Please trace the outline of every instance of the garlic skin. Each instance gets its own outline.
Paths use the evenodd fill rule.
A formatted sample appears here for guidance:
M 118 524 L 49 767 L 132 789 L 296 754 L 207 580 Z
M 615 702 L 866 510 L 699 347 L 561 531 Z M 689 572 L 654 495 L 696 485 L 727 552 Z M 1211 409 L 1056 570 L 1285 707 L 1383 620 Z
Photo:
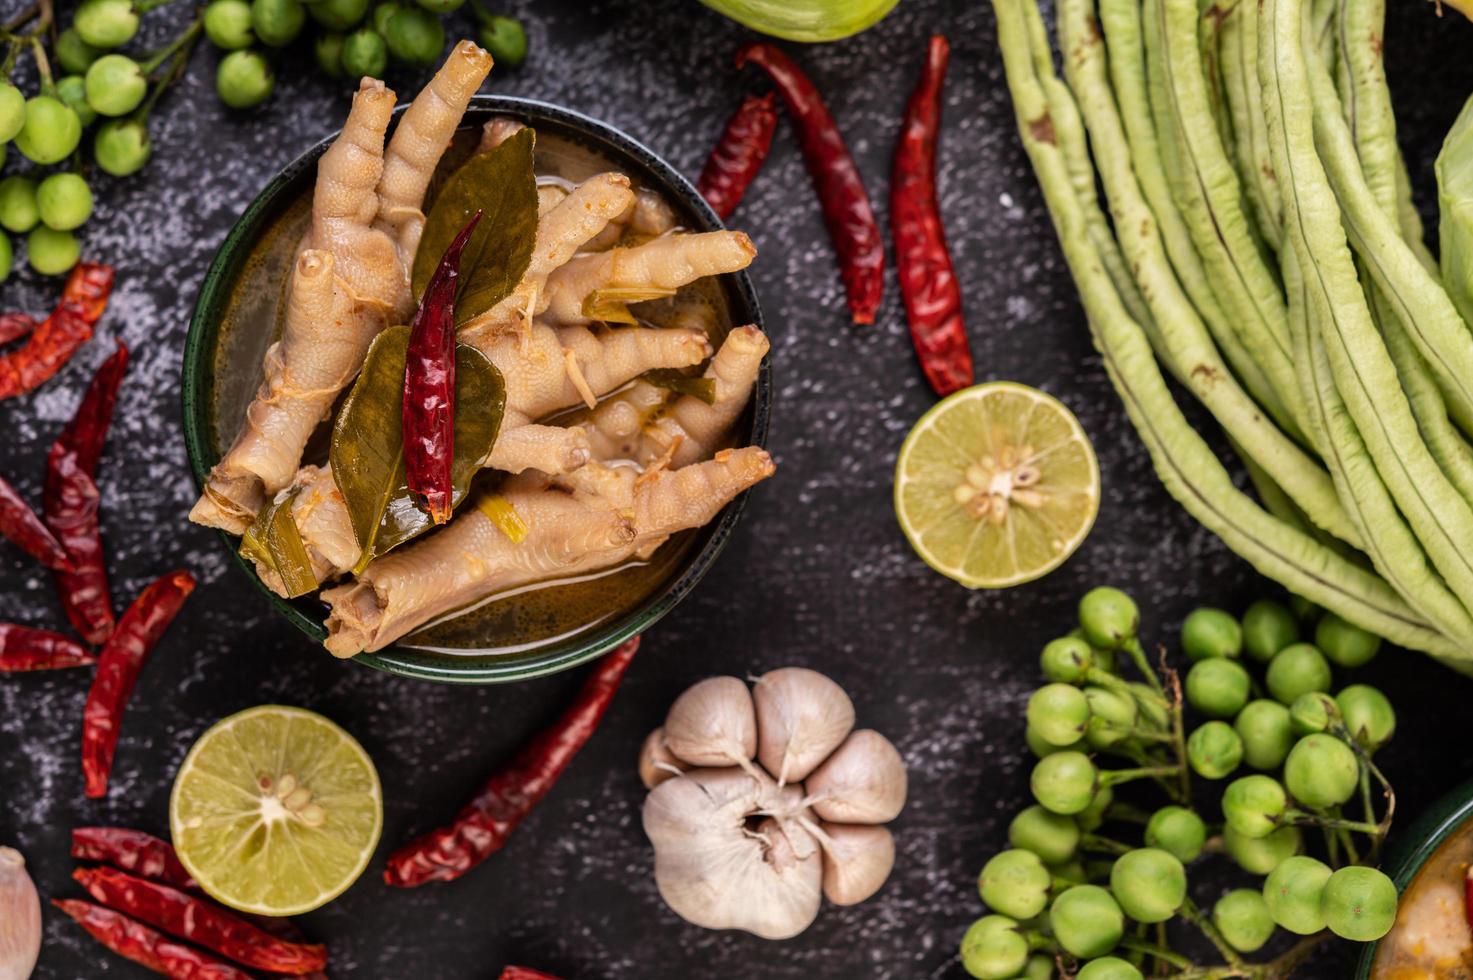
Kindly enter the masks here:
M 749 830 L 748 818 L 766 812 L 772 803 L 781 806 L 792 796 L 754 775 L 734 768 L 696 769 L 662 783 L 651 791 L 643 807 L 643 826 L 656 851 L 655 874 L 658 891 L 672 910 L 694 925 L 715 929 L 738 928 L 768 939 L 789 939 L 806 929 L 816 918 L 822 899 L 823 853 L 811 836 L 794 822 L 781 822 L 770 816 Z
M 686 690 L 672 705 L 664 725 L 666 747 L 678 758 L 692 765 L 714 767 L 738 765 L 748 769 L 757 749 L 757 731 L 754 705 L 746 684 L 736 677 L 720 676 L 706 679 Z
M 641 748 L 638 761 L 638 769 L 641 780 L 646 789 L 650 789 L 686 770 L 691 769 L 690 765 L 675 757 L 666 746 L 663 726 L 654 730 L 647 736 Z
M 863 729 L 852 732 L 838 749 L 815 770 L 805 782 L 812 810 L 825 820 L 842 823 L 877 824 L 888 822 L 898 816 L 905 803 L 907 788 L 907 775 L 902 759 L 891 742 L 875 730 Z
M 704 679 L 676 698 L 662 727 L 645 738 L 639 757 L 640 778 L 650 790 L 641 813 L 644 829 L 655 850 L 655 878 L 660 895 L 673 911 L 694 925 L 715 929 L 741 929 L 770 940 L 794 937 L 814 922 L 825 895 L 837 905 L 852 905 L 871 897 L 882 887 L 895 863 L 894 837 L 881 824 L 897 817 L 905 802 L 908 779 L 897 748 L 875 730 L 856 730 L 853 701 L 829 677 L 804 668 L 781 668 L 754 679 L 752 693 L 740 679 L 727 676 Z
M 854 726 L 855 712 L 852 701 L 839 685 L 823 674 L 802 667 L 787 667 L 769 672 L 756 680 L 753 690 L 758 738 L 757 756 L 762 766 L 782 784 L 803 780 L 841 744 Z
M 40 952 L 42 933 L 40 902 L 35 886 L 25 869 L 24 859 L 15 849 L 0 846 L 0 980 L 27 980 L 31 975 Z
M 820 842 L 824 850 L 823 893 L 829 901 L 842 906 L 858 904 L 873 896 L 886 881 L 894 865 L 895 851 L 893 836 L 884 826 L 841 824 L 824 821 L 819 825 L 821 832 Z

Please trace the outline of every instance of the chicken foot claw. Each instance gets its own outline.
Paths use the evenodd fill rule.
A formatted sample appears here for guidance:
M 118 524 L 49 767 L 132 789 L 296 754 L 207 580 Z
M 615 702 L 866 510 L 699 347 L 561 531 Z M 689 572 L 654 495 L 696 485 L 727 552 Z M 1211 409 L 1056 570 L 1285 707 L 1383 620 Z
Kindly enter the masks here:
M 771 475 L 775 468 L 764 449 L 752 447 L 720 453 L 715 459 L 643 479 L 631 469 L 613 470 L 594 463 L 576 472 L 572 488 L 525 477 L 508 484 L 503 495 L 530 529 L 523 540 L 514 543 L 478 508 L 461 512 L 442 532 L 373 562 L 356 581 L 323 592 L 322 597 L 329 605 L 327 649 L 340 658 L 380 649 L 441 615 L 500 592 L 531 583 L 608 567 L 631 557 L 649 542 L 661 540 L 677 531 L 706 524 L 739 493 Z

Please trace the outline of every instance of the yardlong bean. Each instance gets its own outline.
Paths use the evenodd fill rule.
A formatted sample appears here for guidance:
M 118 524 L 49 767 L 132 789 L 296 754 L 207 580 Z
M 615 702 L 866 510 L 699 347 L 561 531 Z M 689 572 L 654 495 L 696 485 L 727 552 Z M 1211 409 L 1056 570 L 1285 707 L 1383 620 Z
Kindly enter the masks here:
M 1400 158 L 1396 143 L 1394 118 L 1380 53 L 1385 4 L 1378 0 L 1339 1 L 1337 16 L 1337 77 L 1343 114 L 1367 188 L 1395 234 L 1402 231 L 1398 222 L 1398 166 Z M 1357 270 L 1371 304 L 1372 315 L 1385 341 L 1428 448 L 1464 498 L 1473 501 L 1473 451 L 1450 421 L 1446 403 L 1427 364 L 1404 327 L 1392 302 L 1357 262 Z M 1411 242 L 1407 244 L 1416 260 L 1422 262 Z M 1435 265 L 1429 275 L 1436 277 Z
M 1473 338 L 1441 283 L 1421 263 L 1402 237 L 1394 216 L 1394 176 L 1388 159 L 1381 182 L 1385 204 L 1378 200 L 1361 165 L 1355 143 L 1327 68 L 1317 57 L 1307 64 L 1313 107 L 1314 141 L 1339 207 L 1340 218 L 1352 244 L 1379 291 L 1416 344 L 1447 400 L 1447 411 L 1468 431 L 1473 431 Z M 1384 153 L 1380 138 L 1364 140 L 1361 149 L 1374 155 Z
M 1456 660 L 1460 649 L 1431 628 L 1380 579 L 1267 514 L 1234 486 L 1229 474 L 1199 435 L 1189 426 L 1170 395 L 1138 324 L 1130 319 L 1092 247 L 1084 219 L 1057 142 L 1036 48 L 1030 38 L 1030 20 L 1039 18 L 1034 0 L 994 0 L 1004 61 L 1023 145 L 1032 161 L 1106 365 L 1165 483 L 1190 512 L 1264 573 L 1348 619 L 1400 643 Z
M 1266 245 L 1276 252 L 1280 249 L 1282 238 L 1282 205 L 1264 127 L 1261 93 L 1257 72 L 1257 30 L 1258 6 L 1256 2 L 1238 2 L 1223 16 L 1220 32 L 1219 64 L 1223 79 L 1223 87 L 1236 136 L 1234 147 L 1240 173 L 1244 179 L 1244 190 L 1258 230 Z
M 1313 141 L 1313 112 L 1308 89 L 1310 79 L 1303 43 L 1302 0 L 1265 0 L 1260 28 L 1259 65 L 1268 108 L 1269 130 L 1276 166 L 1284 191 L 1286 240 L 1292 242 L 1304 276 L 1316 386 L 1329 397 L 1342 399 L 1380 479 L 1352 470 L 1341 499 L 1352 493 L 1364 504 L 1376 496 L 1381 482 L 1461 606 L 1466 606 L 1473 579 L 1473 515 L 1432 458 L 1416 426 L 1387 351 L 1375 329 L 1355 272 L 1335 198 Z M 1404 547 L 1375 548 L 1371 554 L 1383 574 L 1398 576 L 1399 591 L 1410 601 L 1434 602 L 1437 590 L 1402 584 L 1416 558 Z M 1331 431 L 1344 419 L 1334 401 L 1322 415 Z M 1381 531 L 1383 521 L 1362 526 L 1369 540 Z M 1322 377 L 1321 349 L 1333 378 Z M 1438 614 L 1439 626 L 1452 625 Z
M 1144 0 L 1144 19 L 1148 78 L 1152 79 L 1152 92 L 1161 94 L 1160 105 L 1153 103 L 1158 130 L 1170 130 L 1178 156 L 1174 164 L 1168 156 L 1167 172 L 1172 178 L 1171 187 L 1222 307 L 1231 317 L 1245 347 L 1261 367 L 1297 423 L 1302 421 L 1299 393 L 1290 356 L 1283 289 L 1249 231 L 1248 221 L 1243 211 L 1241 184 L 1226 154 L 1210 114 L 1196 28 L 1198 0 Z
M 1131 169 L 1129 149 L 1109 85 L 1093 0 L 1058 0 L 1058 29 L 1066 79 L 1077 96 L 1117 227 L 1139 230 L 1121 237 L 1121 248 L 1138 277 L 1156 322 L 1159 356 L 1208 408 L 1231 437 L 1266 474 L 1299 502 L 1314 525 L 1358 547 L 1360 535 L 1342 508 L 1328 473 L 1271 422 L 1239 385 L 1223 363 L 1207 331 L 1173 274 L 1152 214 Z M 1075 184 L 1076 196 L 1085 214 L 1095 205 L 1092 169 L 1088 196 Z M 1067 127 L 1060 121 L 1056 126 L 1062 150 L 1068 150 Z M 1070 93 L 1065 88 L 1062 98 L 1049 98 L 1055 116 Z
M 1253 397 L 1291 434 L 1298 433 L 1297 424 L 1256 361 L 1252 358 L 1216 298 L 1187 226 L 1173 199 L 1163 160 L 1163 148 L 1152 120 L 1139 7 L 1136 0 L 1103 0 L 1099 12 L 1106 42 L 1108 67 L 1138 182 L 1154 216 L 1168 256 L 1184 290 L 1233 369 Z

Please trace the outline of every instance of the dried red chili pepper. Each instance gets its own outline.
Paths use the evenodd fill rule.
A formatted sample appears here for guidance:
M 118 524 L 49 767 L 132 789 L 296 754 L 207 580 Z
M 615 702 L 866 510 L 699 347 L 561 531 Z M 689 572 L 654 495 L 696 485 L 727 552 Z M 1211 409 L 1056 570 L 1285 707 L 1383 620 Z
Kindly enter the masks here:
M 114 273 L 110 266 L 82 262 L 74 269 L 63 291 L 62 299 L 52 314 L 34 328 L 27 343 L 18 350 L 0 354 L 0 399 L 26 394 L 51 378 L 92 335 L 93 327 L 102 315 L 112 288 Z
M 39 323 L 36 319 L 27 314 L 14 312 L 0 314 L 0 346 L 14 341 L 33 332 Z
M 727 122 L 724 130 L 700 174 L 697 185 L 698 190 L 720 218 L 725 219 L 735 210 L 768 155 L 776 127 L 777 117 L 774 94 L 770 93 L 761 96 L 748 95 Z
M 87 798 L 98 798 L 105 795 L 116 747 L 122 715 L 142 668 L 152 649 L 195 587 L 195 580 L 188 571 L 179 570 L 157 579 L 142 592 L 124 614 L 102 651 L 83 715 L 82 766 L 85 777 Z
M 559 978 L 549 974 L 529 968 L 518 966 L 507 966 L 500 975 L 499 980 L 559 980 Z
M 1471 930 L 1473 927 L 1473 867 L 1470 867 L 1465 874 L 1464 891 L 1464 912 L 1465 918 Z
M 129 354 L 127 346 L 118 340 L 115 352 L 100 365 L 82 399 L 58 440 L 77 452 L 79 461 L 90 477 L 95 477 L 101 454 L 112 422 L 119 390 L 128 364 Z
M 209 949 L 243 965 L 273 972 L 300 975 L 326 968 L 326 947 L 291 942 L 275 937 L 212 902 L 163 885 L 108 868 L 75 869 L 73 877 L 99 902 L 177 937 Z
M 65 549 L 72 571 L 52 573 L 59 599 L 72 625 L 87 642 L 96 645 L 104 643 L 112 633 L 115 623 L 100 536 L 98 513 L 100 494 L 94 482 L 81 466 L 76 453 L 63 449 L 59 444 L 53 446 L 48 456 L 48 466 L 43 499 L 43 520 Z
M 53 905 L 75 920 L 90 934 L 107 948 L 157 973 L 179 980 L 251 980 L 250 975 L 231 964 L 204 952 L 183 945 L 128 916 L 86 901 L 69 899 L 52 901 Z
M 71 856 L 77 859 L 106 863 L 149 879 L 192 891 L 198 890 L 197 884 L 178 859 L 172 844 L 145 832 L 124 828 L 98 827 L 80 827 L 72 830 Z
M 0 673 L 36 671 L 94 665 L 98 659 L 80 644 L 68 637 L 55 632 L 0 622 Z
M 45 490 L 43 498 L 45 521 L 61 542 L 72 565 L 71 571 L 57 572 L 53 578 L 64 609 L 75 629 L 90 643 L 98 645 L 106 641 L 114 626 L 114 614 L 100 535 L 98 512 L 100 497 L 95 484 L 95 476 L 128 358 L 127 348 L 120 341 L 116 351 L 99 368 L 72 417 L 50 450 Z
M 0 536 L 9 539 L 24 551 L 49 568 L 60 570 L 71 570 L 72 566 L 65 550 L 38 516 L 24 500 L 10 483 L 0 477 Z
M 461 254 L 482 214 L 476 211 L 448 247 L 428 281 L 411 327 L 407 346 L 402 415 L 402 426 L 407 485 L 411 492 L 423 498 L 425 508 L 436 525 L 448 521 L 452 508 L 451 466 L 454 454 L 454 437 L 456 332 L 454 321 L 454 299 L 458 283 Z
M 637 636 L 614 650 L 598 665 L 556 723 L 540 732 L 520 749 L 510 763 L 495 773 L 450 824 L 413 840 L 390 856 L 384 878 L 389 885 L 406 888 L 434 881 L 448 881 L 459 877 L 500 849 L 521 821 L 544 797 L 596 729 L 640 643 Z
M 884 258 L 882 238 L 867 192 L 845 142 L 813 82 L 777 46 L 762 41 L 743 46 L 735 55 L 738 69 L 751 62 L 763 69 L 774 82 L 791 117 L 807 167 L 819 197 L 828 231 L 836 249 L 854 323 L 872 324 L 882 299 Z
M 936 194 L 935 175 L 936 146 L 941 117 L 941 92 L 949 58 L 949 44 L 943 36 L 931 36 L 924 69 L 909 101 L 895 153 L 891 184 L 890 213 L 897 267 L 912 340 L 924 374 L 935 392 L 942 397 L 974 383 L 974 372 L 961 306 L 961 292 L 946 242 Z

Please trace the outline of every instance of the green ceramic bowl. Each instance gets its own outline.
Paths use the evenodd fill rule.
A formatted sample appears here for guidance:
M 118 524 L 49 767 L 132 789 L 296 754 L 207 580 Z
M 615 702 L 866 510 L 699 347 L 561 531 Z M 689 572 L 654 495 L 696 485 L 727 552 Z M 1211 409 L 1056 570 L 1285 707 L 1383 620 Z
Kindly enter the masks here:
M 1395 832 L 1381 867 L 1391 876 L 1399 893 L 1404 893 L 1417 874 L 1442 844 L 1473 816 L 1473 780 L 1469 780 L 1443 796 L 1425 811 L 1402 832 Z M 1379 942 L 1366 943 L 1355 972 L 1356 980 L 1368 980 Z
M 248 259 L 263 235 L 301 199 L 314 181 L 316 161 L 336 136 L 334 132 L 283 169 L 252 202 L 223 243 L 206 274 L 192 318 L 185 348 L 182 385 L 186 447 L 196 486 L 200 486 L 235 434 L 217 423 L 217 406 L 226 395 L 238 402 L 256 388 L 260 375 L 260 354 L 269 338 L 255 337 L 255 353 L 247 357 L 227 348 L 222 357 L 222 315 L 243 277 L 250 274 Z M 458 652 L 403 645 L 357 656 L 355 661 L 392 673 L 446 683 L 482 684 L 508 682 L 554 673 L 591 660 L 653 625 L 693 589 L 728 542 L 744 505 L 745 494 L 727 507 L 712 523 L 697 531 L 670 574 L 634 607 L 562 640 L 544 643 L 527 652 Z M 477 127 L 493 114 L 515 117 L 535 128 L 546 141 L 587 152 L 666 196 L 684 226 L 700 232 L 724 227 L 691 184 L 661 158 L 628 135 L 576 112 L 536 101 L 498 96 L 476 96 L 466 114 L 464 127 Z M 221 533 L 220 540 L 240 570 L 282 615 L 318 644 L 325 638 L 324 605 L 312 596 L 288 601 L 268 591 L 237 551 L 238 539 Z M 743 273 L 721 277 L 718 306 L 724 306 L 728 324 L 763 323 L 750 278 Z M 764 362 L 752 403 L 736 434 L 738 444 L 765 445 L 772 383 L 769 365 Z M 495 637 L 486 637 L 486 647 L 496 647 Z

